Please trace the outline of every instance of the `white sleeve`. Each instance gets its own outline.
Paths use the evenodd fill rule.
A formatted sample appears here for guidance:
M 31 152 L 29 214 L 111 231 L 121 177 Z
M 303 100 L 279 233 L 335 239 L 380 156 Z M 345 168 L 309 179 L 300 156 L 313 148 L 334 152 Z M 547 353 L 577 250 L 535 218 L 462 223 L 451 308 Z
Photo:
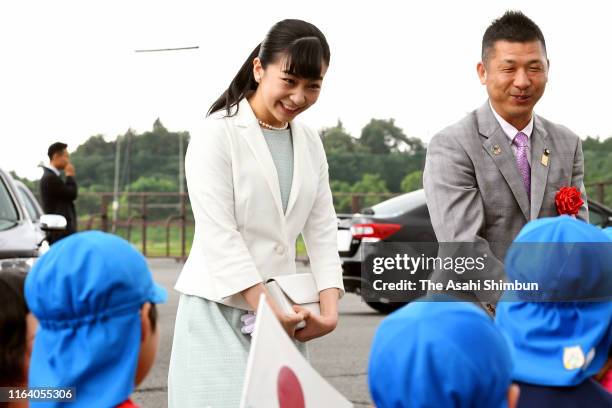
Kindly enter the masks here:
M 203 238 L 198 241 L 203 245 L 197 249 L 203 252 L 207 268 L 215 286 L 215 291 L 222 297 L 233 295 L 262 281 L 237 225 L 235 217 L 234 196 L 230 139 L 226 131 L 224 120 L 210 118 L 205 121 L 204 132 L 193 136 L 186 151 L 185 168 L 189 195 L 196 225 Z
M 340 296 L 344 295 L 344 291 L 341 262 L 338 254 L 337 241 L 337 220 L 329 182 L 328 165 L 322 143 L 316 135 L 318 157 L 320 165 L 318 177 L 318 182 L 315 201 L 302 232 L 309 257 L 312 271 L 319 291 L 329 288 L 340 288 Z

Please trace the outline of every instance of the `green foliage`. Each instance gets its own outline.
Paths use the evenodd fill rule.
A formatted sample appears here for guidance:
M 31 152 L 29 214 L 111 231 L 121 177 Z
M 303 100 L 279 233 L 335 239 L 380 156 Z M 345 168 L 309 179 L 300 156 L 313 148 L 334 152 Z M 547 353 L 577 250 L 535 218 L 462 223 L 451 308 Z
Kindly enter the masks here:
M 365 147 L 370 153 L 377 154 L 381 154 L 385 155 L 393 152 L 414 153 L 424 152 L 425 148 L 420 139 L 416 138 L 408 138 L 404 133 L 402 129 L 396 126 L 393 119 L 384 120 L 380 119 L 372 119 L 362 130 L 358 143 Z
M 22 178 L 17 175 L 14 171 L 10 171 L 10 175 L 14 178 L 13 179 L 21 181 L 28 189 L 36 195 L 38 196 L 39 192 L 39 180 L 35 180 L 33 181 L 26 178 Z
M 119 142 L 120 160 L 119 191 L 148 192 L 167 192 L 178 191 L 179 161 L 179 137 L 184 141 L 183 152 L 188 147 L 189 133 L 168 131 L 158 118 L 149 131 L 139 134 L 130 129 L 114 141 L 106 141 L 102 135 L 94 135 L 78 147 L 70 156 L 75 166 L 79 185 L 79 196 L 75 206 L 81 216 L 100 212 L 100 198 L 87 193 L 113 191 L 114 182 L 115 156 Z M 420 139 L 407 137 L 401 128 L 397 127 L 392 119 L 372 119 L 363 129 L 359 139 L 353 137 L 344 128 L 340 120 L 335 126 L 320 130 L 329 165 L 330 185 L 334 193 L 371 192 L 399 192 L 410 191 L 421 188 L 426 149 Z M 612 136 L 605 139 L 588 137 L 582 142 L 585 161 L 585 184 L 612 179 Z M 177 198 L 151 197 L 149 203 L 162 205 L 159 209 L 151 210 L 150 216 L 165 219 L 170 213 L 176 214 L 176 208 L 167 207 L 177 202 Z M 351 212 L 351 197 L 334 194 L 334 203 L 337 212 Z M 127 215 L 127 207 L 131 208 L 131 215 L 140 208 L 140 198 L 131 198 L 129 206 L 125 197 L 120 200 L 121 215 Z M 35 194 L 39 193 L 38 180 L 33 181 L 22 178 L 13 173 L 14 177 L 25 183 Z M 612 206 L 612 184 L 605 187 L 604 205 Z M 587 187 L 589 197 L 599 200 L 599 188 Z M 379 197 L 366 200 L 361 206 L 370 205 L 381 200 Z
M 330 180 L 345 181 L 351 185 L 360 180 L 364 174 L 379 174 L 384 180 L 389 190 L 393 192 L 399 192 L 401 183 L 405 176 L 414 171 L 423 169 L 425 157 L 425 152 L 420 153 L 413 155 L 402 153 L 391 153 L 387 155 L 375 155 L 368 153 L 348 153 L 334 152 L 327 155 L 329 166 Z
M 595 182 L 612 180 L 612 136 L 602 141 L 598 138 L 587 137 L 582 145 L 583 149 L 585 165 L 585 184 L 590 184 Z M 612 206 L 612 183 L 604 187 L 604 192 L 603 201 L 600 195 L 600 189 L 596 186 L 587 186 L 587 196 L 601 202 L 608 206 Z
M 354 152 L 356 145 L 353 138 L 341 128 L 335 127 L 327 130 L 322 134 L 322 139 L 324 146 L 326 152 Z
M 153 177 L 141 176 L 134 182 L 129 186 L 129 191 L 134 192 L 176 192 L 178 189 L 177 184 L 177 180 L 165 176 Z
M 333 194 L 334 207 L 337 213 L 347 213 L 351 212 L 351 198 L 350 194 L 352 191 L 351 185 L 345 181 L 333 180 L 330 183 L 330 187 L 333 193 L 342 193 L 340 194 Z
M 361 180 L 357 182 L 353 185 L 351 189 L 353 193 L 388 193 L 389 191 L 384 180 L 377 174 L 364 174 Z M 361 201 L 361 208 L 368 207 L 373 205 L 381 201 L 380 197 L 372 196 L 374 197 L 363 197 Z
M 409 192 L 417 190 L 423 188 L 423 171 L 418 170 L 413 172 L 412 172 L 406 176 L 403 180 L 401 184 L 401 192 Z
M 325 150 L 327 154 L 334 153 L 363 153 L 368 151 L 368 149 L 359 144 L 358 140 L 349 134 L 344 128 L 342 123 L 339 119 L 335 127 L 324 128 L 319 131 Z
M 187 149 L 189 134 L 185 132 L 169 132 L 158 118 L 153 125 L 153 130 L 139 135 L 130 129 L 123 135 L 112 141 L 107 142 L 101 135 L 92 136 L 71 154 L 71 158 L 76 170 L 79 187 L 88 188 L 94 186 L 100 186 L 103 191 L 113 191 L 115 172 L 115 162 L 118 142 L 120 159 L 119 190 L 129 190 L 132 184 L 141 177 L 168 179 L 174 179 L 174 191 L 178 191 L 179 159 L 179 137 L 183 138 L 184 145 L 183 152 Z M 98 192 L 100 187 L 95 187 Z

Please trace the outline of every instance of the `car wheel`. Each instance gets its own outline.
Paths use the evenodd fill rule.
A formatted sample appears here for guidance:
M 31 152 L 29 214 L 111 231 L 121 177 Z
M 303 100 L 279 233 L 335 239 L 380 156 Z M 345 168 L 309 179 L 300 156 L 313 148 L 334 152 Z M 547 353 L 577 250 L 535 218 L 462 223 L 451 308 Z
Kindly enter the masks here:
M 400 308 L 407 303 L 401 302 L 387 302 L 389 303 L 381 302 L 377 302 L 369 301 L 364 299 L 365 302 L 372 308 L 380 313 L 385 314 L 389 314 Z

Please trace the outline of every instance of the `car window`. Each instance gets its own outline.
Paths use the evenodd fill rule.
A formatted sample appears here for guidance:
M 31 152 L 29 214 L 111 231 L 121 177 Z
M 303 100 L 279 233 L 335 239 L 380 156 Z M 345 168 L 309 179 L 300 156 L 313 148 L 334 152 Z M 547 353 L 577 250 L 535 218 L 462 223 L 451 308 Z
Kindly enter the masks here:
M 6 185 L 0 177 L 0 230 L 4 230 L 10 228 L 15 225 L 18 220 L 18 212 L 16 207 Z
M 38 218 L 39 220 L 41 214 L 39 214 L 34 204 L 31 199 L 30 195 L 26 192 L 22 186 L 20 186 L 16 189 L 18 189 L 20 196 L 22 200 L 25 205 L 28 214 L 33 221 L 38 221 Z
M 372 207 L 374 214 L 378 216 L 396 216 L 407 212 L 424 205 L 425 203 L 425 197 L 424 190 L 421 189 L 395 197 L 377 204 Z

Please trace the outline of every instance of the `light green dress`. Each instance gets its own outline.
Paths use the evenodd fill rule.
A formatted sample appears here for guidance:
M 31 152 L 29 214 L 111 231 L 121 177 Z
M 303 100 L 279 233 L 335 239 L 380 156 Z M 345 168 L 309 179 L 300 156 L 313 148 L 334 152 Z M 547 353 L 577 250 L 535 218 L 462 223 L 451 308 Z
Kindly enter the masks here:
M 173 408 L 234 408 L 239 406 L 251 340 L 251 336 L 240 331 L 242 325 L 240 318 L 246 311 L 194 296 L 181 294 L 177 312 L 168 378 L 168 407 Z M 278 174 L 283 208 L 286 212 L 293 176 L 293 147 L 290 129 L 279 131 L 262 129 Z M 296 345 L 303 355 L 307 357 L 306 345 L 296 341 Z

